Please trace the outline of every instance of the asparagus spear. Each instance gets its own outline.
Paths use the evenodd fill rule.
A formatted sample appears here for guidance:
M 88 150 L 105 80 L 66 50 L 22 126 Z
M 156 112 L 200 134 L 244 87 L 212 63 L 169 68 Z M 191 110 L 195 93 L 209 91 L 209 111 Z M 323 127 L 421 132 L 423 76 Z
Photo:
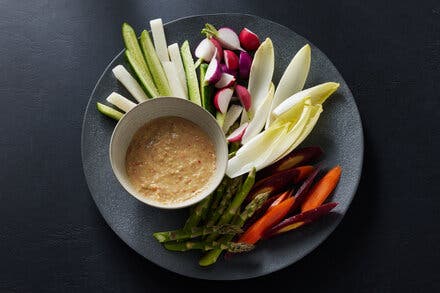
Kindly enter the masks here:
M 235 217 L 233 221 L 234 226 L 241 227 L 243 226 L 247 219 L 249 219 L 254 213 L 257 210 L 262 206 L 267 199 L 270 193 L 261 193 L 254 198 L 246 207 L 244 211 Z M 199 265 L 204 266 L 208 266 L 216 262 L 222 251 L 222 249 L 214 249 L 205 254 L 199 262 Z M 218 242 L 229 242 L 234 238 L 235 234 L 224 235 Z
M 213 233 L 226 234 L 234 234 L 242 232 L 241 228 L 233 225 L 221 225 L 217 226 L 213 226 L 193 227 L 186 230 L 182 229 L 170 231 L 161 232 L 157 232 L 152 235 L 160 242 L 164 242 L 194 238 L 201 236 L 208 235 Z
M 230 182 L 230 181 L 229 177 L 225 176 L 215 191 L 213 197 L 212 202 L 207 215 L 207 219 L 209 219 L 212 217 L 216 210 L 222 198 L 227 186 Z
M 253 249 L 255 245 L 250 245 L 246 243 L 236 243 L 228 241 L 224 242 L 214 241 L 210 242 L 200 241 L 192 242 L 194 241 L 189 241 L 185 242 L 168 242 L 164 244 L 165 248 L 172 251 L 179 251 L 184 252 L 182 251 L 192 250 L 196 249 L 206 251 L 212 251 L 219 250 L 221 251 L 226 250 L 233 253 L 237 253 L 249 251 Z
M 231 199 L 235 194 L 240 186 L 242 182 L 242 178 L 241 177 L 237 177 L 237 178 L 232 179 L 232 181 L 229 185 L 226 190 L 226 192 L 222 198 L 218 206 L 214 211 L 212 215 L 209 219 L 207 223 L 207 226 L 213 226 L 215 225 L 230 203 Z
M 204 199 L 197 204 L 187 220 L 183 228 L 184 230 L 188 230 L 198 225 L 203 217 L 207 215 L 206 214 L 210 205 L 212 199 L 212 195 L 210 195 Z

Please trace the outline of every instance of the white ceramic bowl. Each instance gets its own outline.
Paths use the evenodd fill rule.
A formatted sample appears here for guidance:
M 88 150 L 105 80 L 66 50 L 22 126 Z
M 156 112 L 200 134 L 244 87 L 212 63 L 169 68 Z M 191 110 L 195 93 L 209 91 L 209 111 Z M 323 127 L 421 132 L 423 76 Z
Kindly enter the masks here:
M 189 101 L 184 99 L 171 97 L 162 97 L 143 102 L 139 104 L 122 117 L 115 127 L 111 138 L 109 151 L 111 166 L 116 177 L 122 186 L 133 196 L 142 202 L 155 207 L 167 209 L 176 209 L 186 207 L 194 204 L 202 200 L 215 190 L 221 181 L 225 174 L 228 158 L 228 150 L 226 140 L 223 132 L 213 116 L 209 112 Z M 174 116 L 186 119 L 196 124 L 203 129 L 210 138 L 214 145 L 216 156 L 216 169 L 211 178 L 207 181 L 205 186 L 197 195 L 192 197 L 187 200 L 170 204 L 165 204 L 148 198 L 143 195 L 134 188 L 131 183 L 126 172 L 126 152 L 134 134 L 143 125 L 153 119 L 166 116 Z

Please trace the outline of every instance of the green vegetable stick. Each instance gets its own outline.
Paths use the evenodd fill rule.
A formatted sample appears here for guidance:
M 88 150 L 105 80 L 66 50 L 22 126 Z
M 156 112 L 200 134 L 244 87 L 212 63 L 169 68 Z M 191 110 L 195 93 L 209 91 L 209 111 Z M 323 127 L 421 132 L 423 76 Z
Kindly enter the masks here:
M 233 223 L 235 225 L 238 227 L 242 227 L 247 220 L 252 217 L 252 216 L 264 203 L 267 199 L 270 193 L 263 193 L 256 196 L 246 207 L 244 211 L 234 218 Z M 222 252 L 222 249 L 215 249 L 210 251 L 201 258 L 198 265 L 204 266 L 208 266 L 215 263 Z M 235 234 L 231 234 L 229 235 L 224 235 L 218 242 L 230 242 L 234 238 Z
M 199 88 L 199 84 L 197 79 L 197 75 L 195 70 L 194 63 L 191 53 L 188 40 L 182 44 L 181 51 L 182 59 L 185 71 L 187 83 L 188 93 L 189 99 L 197 105 L 201 106 L 201 100 Z
M 206 214 L 209 207 L 212 199 L 212 195 L 210 195 L 204 199 L 197 204 L 187 220 L 183 228 L 185 230 L 187 230 L 197 226 L 200 222 L 204 214 Z
M 163 245 L 167 250 L 174 251 L 179 251 L 181 252 L 189 250 L 194 250 L 196 249 L 206 251 L 215 251 L 219 250 L 221 251 L 226 250 L 233 253 L 237 253 L 249 251 L 253 249 L 254 245 L 243 243 L 236 243 L 228 241 L 223 242 L 215 241 L 210 242 L 202 241 L 188 241 L 184 242 L 168 242 Z
M 140 41 L 141 48 L 147 64 L 159 93 L 159 95 L 164 96 L 171 96 L 171 90 L 164 70 L 159 59 L 151 39 L 148 31 L 144 30 L 141 34 Z
M 204 81 L 208 65 L 209 64 L 203 63 L 200 66 L 200 87 L 201 99 L 202 107 L 212 114 L 213 114 L 215 113 L 215 109 L 213 103 L 213 98 L 212 96 L 213 90 L 212 86 L 208 84 Z
M 171 231 L 159 232 L 154 233 L 153 236 L 160 242 L 164 242 L 189 239 L 214 233 L 225 234 L 234 234 L 242 232 L 241 228 L 236 226 L 230 225 L 221 225 L 219 226 L 213 226 L 193 227 L 187 230 L 183 229 L 175 230 Z
M 146 92 L 149 97 L 152 98 L 156 97 L 159 95 L 156 87 L 154 83 L 140 47 L 135 33 L 132 27 L 126 23 L 123 23 L 122 28 L 122 34 L 124 42 L 126 48 L 125 55 L 128 61 L 135 72 L 143 88 Z
M 105 105 L 98 102 L 96 105 L 98 111 L 103 114 L 111 118 L 116 120 L 120 120 L 124 114 L 110 107 Z
M 220 127 L 223 127 L 224 122 L 226 114 L 226 113 L 224 114 L 218 111 L 217 110 L 216 116 L 216 120 Z
M 221 216 L 217 223 L 219 225 L 226 224 L 230 223 L 233 218 L 239 211 L 241 205 L 247 196 L 255 182 L 256 169 L 254 167 L 249 173 L 244 183 L 240 187 L 232 201 L 229 206 L 226 210 Z M 219 235 L 213 232 L 206 240 L 214 240 Z

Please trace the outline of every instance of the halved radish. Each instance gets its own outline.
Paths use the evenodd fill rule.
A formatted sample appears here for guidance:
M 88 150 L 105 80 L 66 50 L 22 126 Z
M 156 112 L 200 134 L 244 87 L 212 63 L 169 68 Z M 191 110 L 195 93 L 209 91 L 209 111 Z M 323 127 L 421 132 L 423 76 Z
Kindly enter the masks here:
M 229 70 L 237 70 L 239 66 L 239 60 L 238 56 L 232 51 L 230 50 L 225 50 L 223 51 L 224 55 L 224 60 L 226 65 Z
M 224 27 L 219 29 L 216 37 L 222 45 L 223 47 L 227 49 L 238 50 L 245 51 L 241 48 L 239 38 L 235 31 L 230 28 L 226 27 Z
M 226 65 L 227 64 L 220 64 L 221 69 L 222 73 L 226 73 L 235 76 L 233 77 L 237 77 L 237 72 L 239 71 L 235 70 L 229 70 Z
M 248 79 L 250 74 L 250 71 L 253 59 L 252 59 L 251 55 L 246 52 L 240 52 L 239 61 L 239 74 L 240 78 L 244 79 Z
M 221 61 L 223 57 L 223 49 L 220 43 L 214 38 L 209 38 L 209 39 L 213 45 L 214 45 L 217 50 L 217 52 L 215 54 L 216 58 L 218 62 L 222 62 Z
M 214 55 L 216 47 L 214 45 L 208 38 L 204 38 L 199 44 L 195 50 L 195 56 L 198 58 L 200 58 L 207 62 L 211 61 L 211 60 Z
M 254 33 L 245 27 L 240 33 L 239 36 L 239 40 L 242 47 L 247 50 L 252 51 L 256 50 L 259 47 L 260 43 L 259 37 Z
M 227 73 L 223 73 L 222 72 L 220 80 L 215 84 L 216 89 L 217 88 L 221 88 L 230 87 L 235 83 L 236 79 L 234 76 Z
M 205 77 L 205 82 L 207 82 L 211 84 L 214 84 L 220 80 L 221 76 L 221 70 L 218 62 L 216 58 L 212 58 L 208 66 Z
M 248 125 L 248 123 L 244 123 L 234 131 L 227 137 L 227 140 L 230 142 L 236 142 L 240 141 L 244 134 Z
M 214 97 L 214 105 L 218 111 L 222 113 L 226 113 L 233 93 L 233 90 L 230 88 L 223 88 L 216 93 Z
M 250 109 L 251 105 L 251 96 L 249 92 L 244 86 L 238 85 L 235 88 L 235 90 L 240 101 L 243 106 L 246 110 L 247 111 Z

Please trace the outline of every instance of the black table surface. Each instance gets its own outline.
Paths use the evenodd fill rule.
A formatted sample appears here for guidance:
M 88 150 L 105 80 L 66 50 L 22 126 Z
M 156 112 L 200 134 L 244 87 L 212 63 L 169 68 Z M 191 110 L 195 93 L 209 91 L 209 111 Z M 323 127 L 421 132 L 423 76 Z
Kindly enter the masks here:
M 91 0 L 25 1 L 1 0 L 0 5 L 0 99 L 2 106 L 0 121 L 0 292 L 80 292 L 84 291 L 135 292 L 140 291 L 161 292 L 173 289 L 201 291 L 255 288 L 289 288 L 293 290 L 365 292 L 412 291 L 440 292 L 439 264 L 440 258 L 439 216 L 440 212 L 439 161 L 436 151 L 440 149 L 439 125 L 440 115 L 440 1 L 234 1 L 141 1 Z M 122 242 L 102 219 L 88 191 L 81 165 L 80 140 L 82 117 L 90 94 L 103 69 L 121 48 L 120 26 L 125 20 L 138 29 L 147 27 L 149 19 L 162 17 L 165 22 L 184 16 L 219 12 L 237 12 L 254 14 L 281 23 L 307 38 L 327 54 L 344 77 L 353 92 L 363 120 L 366 147 L 362 179 L 356 196 L 346 216 L 338 228 L 319 248 L 294 265 L 270 275 L 240 282 L 212 282 L 189 279 L 164 270 L 138 255 Z

